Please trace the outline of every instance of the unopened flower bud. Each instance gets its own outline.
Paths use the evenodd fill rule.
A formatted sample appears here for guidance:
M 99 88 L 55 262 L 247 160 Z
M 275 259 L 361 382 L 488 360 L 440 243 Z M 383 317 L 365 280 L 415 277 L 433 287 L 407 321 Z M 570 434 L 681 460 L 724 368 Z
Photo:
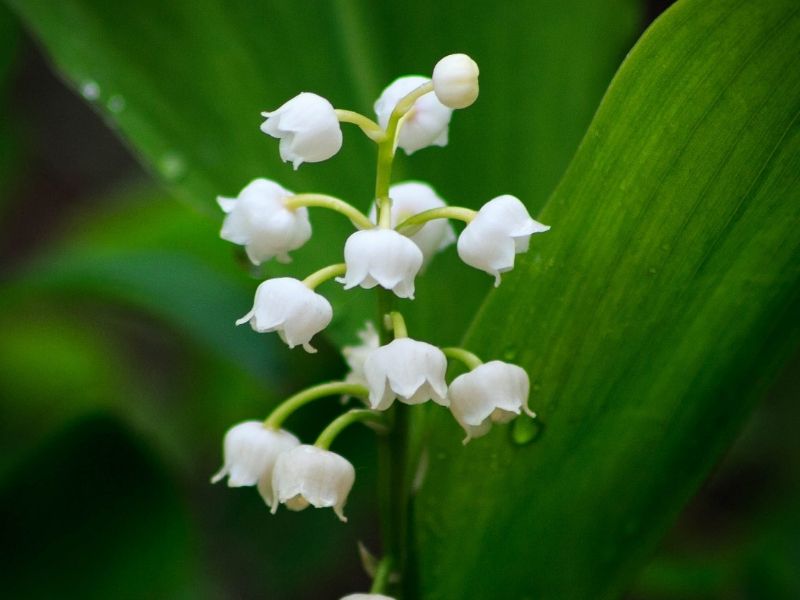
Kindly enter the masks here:
M 467 54 L 451 54 L 441 59 L 434 68 L 432 78 L 435 94 L 441 103 L 448 107 L 455 109 L 465 108 L 474 103 L 479 94 L 479 85 L 478 81 L 479 71 L 478 65 Z

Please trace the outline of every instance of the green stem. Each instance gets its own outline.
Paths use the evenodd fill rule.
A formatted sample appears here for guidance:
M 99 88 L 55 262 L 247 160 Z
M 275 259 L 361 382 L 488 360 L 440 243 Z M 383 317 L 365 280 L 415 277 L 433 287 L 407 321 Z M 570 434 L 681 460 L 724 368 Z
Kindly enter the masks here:
M 365 409 L 352 409 L 333 420 L 320 434 L 314 444 L 317 448 L 328 450 L 337 436 L 347 427 L 358 422 L 371 421 L 377 424 L 382 424 L 386 421 L 384 414 L 373 410 Z
M 441 348 L 446 357 L 460 361 L 471 370 L 472 370 L 483 364 L 483 361 L 476 355 L 462 348 L 453 347 Z
M 357 227 L 361 229 L 370 229 L 376 226 L 369 218 L 356 208 L 343 200 L 329 195 L 309 193 L 307 194 L 298 194 L 291 197 L 284 203 L 287 209 L 292 210 L 302 207 L 319 207 L 326 208 L 340 213 L 347 217 Z
M 325 267 L 313 273 L 301 281 L 310 289 L 314 289 L 324 282 L 339 276 L 345 274 L 347 267 L 345 263 L 340 263 Z
M 412 107 L 418 98 L 433 91 L 433 82 L 426 82 L 399 100 L 391 114 L 387 124 L 385 137 L 379 144 L 375 194 L 379 217 L 378 225 L 383 228 L 391 228 L 391 202 L 389 195 L 392 167 L 395 153 L 396 141 L 401 120 Z
M 386 135 L 383 129 L 376 123 L 367 117 L 357 112 L 348 110 L 336 109 L 335 112 L 337 117 L 340 122 L 355 124 L 372 140 L 377 143 L 380 143 Z
M 382 558 L 378 566 L 373 579 L 372 585 L 370 589 L 370 593 L 379 594 L 386 592 L 394 561 L 392 556 L 387 555 Z
M 445 206 L 424 211 L 416 214 L 406 219 L 395 227 L 398 232 L 411 235 L 416 232 L 416 230 L 429 221 L 437 219 L 453 219 L 463 221 L 467 223 L 471 222 L 477 214 L 477 211 L 467 208 L 451 206 Z
M 368 391 L 366 387 L 359 384 L 344 382 L 328 382 L 308 388 L 294 395 L 276 407 L 265 421 L 264 426 L 268 428 L 277 430 L 290 415 L 305 404 L 320 398 L 336 395 L 344 395 L 368 398 Z
M 392 311 L 390 314 L 392 329 L 394 333 L 394 339 L 403 338 L 408 337 L 407 329 L 404 318 L 400 312 L 396 311 Z

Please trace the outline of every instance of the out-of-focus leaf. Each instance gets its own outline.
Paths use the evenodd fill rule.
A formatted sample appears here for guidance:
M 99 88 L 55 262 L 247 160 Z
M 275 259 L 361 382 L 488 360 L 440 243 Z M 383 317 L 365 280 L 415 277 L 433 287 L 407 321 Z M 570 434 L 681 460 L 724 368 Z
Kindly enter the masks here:
M 0 106 L 5 112 L 8 101 L 7 95 L 10 88 L 10 80 L 13 73 L 13 66 L 17 57 L 17 48 L 19 44 L 19 28 L 16 17 L 4 6 L 0 6 Z M 12 131 L 8 118 L 0 119 L 0 209 L 6 203 L 9 180 L 14 169 L 18 162 L 19 149 L 16 137 Z
M 100 417 L 87 420 L 40 448 L 37 454 L 24 463 L 0 491 L 4 543 L 14 548 L 4 558 L 0 573 L 4 594 L 13 598 L 81 597 L 86 599 L 119 598 L 203 598 L 211 596 L 204 571 L 200 569 L 187 509 L 163 470 L 126 430 L 112 419 Z
M 269 176 L 298 191 L 321 191 L 343 196 L 366 210 L 373 191 L 374 150 L 358 131 L 350 130 L 342 153 L 324 164 L 302 166 L 295 174 L 278 160 L 277 142 L 259 133 L 259 111 L 275 107 L 304 89 L 321 93 L 337 106 L 368 112 L 384 84 L 407 72 L 429 73 L 439 56 L 461 50 L 474 55 L 482 68 L 482 97 L 472 109 L 454 114 L 450 148 L 423 150 L 397 175 L 428 179 L 450 202 L 476 206 L 501 193 L 518 193 L 533 208 L 539 207 L 563 171 L 615 66 L 634 35 L 640 10 L 638 0 L 615 0 L 603 4 L 586 0 L 485 3 L 474 0 L 460 4 L 458 11 L 421 0 L 392 3 L 346 0 L 315 5 L 313 10 L 303 10 L 295 2 L 247 0 L 196 2 L 147 0 L 132 5 L 89 0 L 9 0 L 79 91 L 95 103 L 150 164 L 185 199 L 210 209 L 216 194 L 233 195 L 254 177 Z M 464 266 L 456 267 L 452 249 L 446 262 L 432 267 L 428 283 L 421 282 L 413 325 L 441 340 L 455 341 L 490 285 Z M 316 236 L 298 253 L 291 272 L 297 275 L 341 259 L 342 242 L 350 229 L 340 216 L 313 215 Z M 347 294 L 328 286 L 341 319 L 326 332 L 338 340 L 353 338 L 353 329 L 373 314 L 373 294 L 358 291 Z M 459 302 L 447 308 L 453 318 L 443 322 L 435 306 L 451 303 L 451 289 L 459 289 Z M 287 272 L 270 266 L 270 274 Z
M 503 358 L 525 366 L 532 378 L 532 406 L 540 415 L 544 430 L 532 444 L 519 446 L 502 427 L 462 449 L 452 417 L 437 411 L 428 478 L 417 503 L 420 577 L 425 598 L 607 598 L 619 593 L 730 440 L 775 370 L 798 341 L 800 176 L 800 8 L 794 0 L 766 0 L 761 2 L 684 0 L 669 11 L 646 33 L 616 76 L 567 174 L 540 217 L 554 229 L 533 241 L 531 251 L 483 306 L 465 344 L 488 359 Z
M 57 246 L 48 250 L 9 281 L 0 303 L 14 302 L 20 295 L 47 292 L 65 296 L 104 297 L 143 309 L 175 326 L 192 340 L 245 368 L 253 375 L 264 378 L 281 373 L 284 349 L 276 336 L 257 335 L 246 327 L 234 328 L 234 321 L 252 306 L 255 285 L 245 270 L 236 265 L 224 242 L 218 238 L 215 223 L 161 195 L 145 192 L 133 194 L 121 202 L 122 207 L 115 211 L 93 216 L 92 220 L 78 226 Z

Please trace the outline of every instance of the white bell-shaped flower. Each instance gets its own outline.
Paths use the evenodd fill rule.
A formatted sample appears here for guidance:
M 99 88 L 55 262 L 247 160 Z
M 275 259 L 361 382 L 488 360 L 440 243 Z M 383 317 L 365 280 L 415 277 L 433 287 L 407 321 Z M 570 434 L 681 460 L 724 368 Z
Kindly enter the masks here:
M 375 228 L 356 232 L 350 235 L 345 244 L 344 253 L 345 262 L 347 266 L 345 276 L 336 280 L 344 284 L 346 290 L 359 286 L 369 289 L 378 285 L 394 292 L 399 298 L 414 298 L 414 279 L 422 266 L 423 258 L 422 251 L 408 238 L 390 229 Z
M 215 483 L 228 476 L 228 487 L 252 486 L 263 480 L 270 482 L 274 466 L 279 455 L 284 452 L 300 445 L 300 441 L 292 434 L 284 430 L 274 430 L 265 427 L 262 421 L 251 420 L 240 423 L 229 429 L 224 438 L 223 446 L 224 456 L 224 466 L 210 481 Z
M 446 206 L 446 204 L 428 184 L 416 181 L 408 181 L 391 186 L 389 194 L 392 200 L 391 215 L 391 226 L 394 227 L 406 219 L 423 211 Z M 436 219 L 424 224 L 415 234 L 407 236 L 420 248 L 423 254 L 423 268 L 427 265 L 435 254 L 449 246 L 457 240 L 453 228 L 447 219 Z M 377 216 L 377 209 L 374 203 L 370 212 L 370 219 L 376 222 Z
M 344 380 L 350 383 L 357 383 L 366 385 L 366 377 L 364 371 L 364 364 L 369 354 L 380 346 L 379 335 L 373 323 L 368 321 L 365 325 L 364 329 L 360 330 L 357 334 L 361 343 L 357 345 L 342 347 L 342 353 L 350 369 Z
M 519 366 L 496 360 L 481 365 L 469 372 L 461 375 L 453 380 L 448 390 L 451 412 L 467 434 L 466 443 L 469 439 L 479 437 L 488 433 L 492 423 L 506 423 L 524 411 L 533 417 L 527 406 L 530 384 L 526 371 Z
M 333 313 L 331 305 L 327 299 L 309 288 L 299 280 L 288 277 L 268 279 L 260 284 L 256 290 L 254 306 L 246 315 L 236 321 L 237 326 L 249 321 L 252 328 L 259 333 L 277 331 L 282 340 L 288 344 L 291 349 L 300 344 L 308 352 L 313 353 L 317 351 L 310 345 L 311 338 L 326 327 L 331 321 Z
M 402 119 L 396 144 L 409 155 L 418 150 L 432 145 L 439 146 L 446 146 L 448 142 L 448 128 L 452 113 L 451 109 L 441 103 L 434 93 L 431 92 L 420 97 Z M 398 102 L 405 96 L 431 79 L 420 76 L 405 76 L 396 80 L 386 88 L 376 102 L 374 107 L 380 126 L 386 129 L 391 114 Z
M 445 376 L 447 365 L 446 357 L 439 348 L 427 343 L 406 338 L 398 338 L 370 353 L 365 361 L 364 370 L 369 391 L 369 402 L 372 409 L 383 410 L 389 408 L 396 398 L 407 404 L 419 404 L 431 399 L 444 406 L 449 406 Z
M 286 102 L 275 111 L 261 113 L 267 120 L 260 126 L 263 132 L 280 140 L 279 151 L 283 161 L 292 163 L 295 170 L 304 162 L 320 162 L 332 157 L 341 149 L 343 137 L 340 124 L 334 108 L 328 100 L 314 93 L 303 92 Z
M 292 210 L 286 208 L 285 201 L 294 194 L 273 181 L 261 178 L 254 180 L 241 191 L 237 198 L 217 197 L 218 202 L 223 211 L 227 213 L 220 234 L 223 239 L 244 246 L 247 254 L 253 264 L 258 265 L 276 256 L 279 262 L 290 262 L 288 252 L 301 247 L 311 236 L 311 227 L 305 206 Z
M 531 234 L 546 232 L 550 227 L 533 220 L 520 200 L 510 195 L 503 195 L 487 202 L 478 212 L 471 222 L 463 230 L 458 239 L 457 248 L 460 258 L 469 265 L 495 276 L 495 286 L 500 285 L 500 274 L 513 269 L 515 254 L 527 251 Z
M 478 65 L 467 54 L 452 54 L 443 58 L 435 65 L 432 76 L 435 94 L 442 104 L 454 109 L 459 109 L 467 107 L 474 103 L 479 94 L 479 85 L 478 81 L 479 71 Z
M 355 471 L 353 465 L 343 457 L 333 452 L 310 445 L 301 445 L 280 455 L 273 471 L 271 497 L 264 497 L 273 514 L 277 511 L 278 504 L 283 503 L 291 510 L 300 511 L 311 505 L 318 508 L 332 507 L 340 520 L 347 521 L 342 512 L 355 479 Z
M 343 600 L 394 600 L 394 598 L 386 596 L 381 594 L 365 593 L 356 593 L 354 594 L 350 594 L 340 599 Z

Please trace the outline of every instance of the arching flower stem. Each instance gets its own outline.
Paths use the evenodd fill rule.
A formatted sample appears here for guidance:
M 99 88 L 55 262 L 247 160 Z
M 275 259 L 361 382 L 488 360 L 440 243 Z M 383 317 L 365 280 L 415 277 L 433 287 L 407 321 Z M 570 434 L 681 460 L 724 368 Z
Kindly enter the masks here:
M 328 450 L 335 439 L 346 427 L 358 422 L 370 422 L 375 425 L 385 426 L 386 419 L 385 414 L 377 411 L 366 409 L 352 409 L 333 420 L 320 434 L 313 445 L 319 448 Z
M 320 384 L 306 389 L 292 396 L 277 406 L 264 422 L 264 426 L 271 429 L 277 430 L 289 416 L 304 405 L 321 398 L 331 396 L 352 396 L 366 399 L 369 395 L 366 387 L 360 384 L 337 381 Z
M 433 91 L 433 84 L 429 81 L 414 90 L 402 98 L 396 105 L 390 117 L 386 128 L 385 137 L 379 144 L 375 196 L 378 209 L 378 226 L 387 228 L 391 228 L 391 201 L 389 197 L 389 190 L 391 179 L 392 165 L 395 153 L 397 135 L 401 120 L 412 107 L 418 98 Z
M 313 273 L 302 280 L 302 283 L 306 285 L 308 288 L 313 290 L 321 284 L 329 280 L 342 275 L 346 272 L 347 267 L 345 263 L 339 263 L 325 267 Z
M 473 370 L 484 363 L 477 355 L 464 349 L 456 347 L 448 347 L 441 349 L 445 356 L 459 361 L 465 365 L 469 370 Z
M 359 229 L 372 229 L 375 225 L 369 218 L 356 208 L 347 202 L 338 198 L 323 194 L 306 193 L 294 195 L 284 202 L 287 209 L 293 210 L 300 207 L 320 207 L 329 209 L 344 215 Z
M 467 208 L 452 206 L 446 206 L 427 210 L 416 214 L 406 219 L 395 227 L 398 232 L 407 235 L 412 235 L 423 225 L 429 221 L 439 219 L 453 219 L 462 221 L 468 223 L 472 221 L 477 214 L 477 211 Z
M 391 556 L 384 556 L 378 564 L 369 593 L 378 594 L 386 591 L 392 571 L 394 561 Z
M 354 124 L 358 126 L 373 142 L 380 143 L 386 137 L 386 133 L 377 123 L 360 113 L 354 111 L 339 109 L 335 109 L 336 116 L 340 122 Z

